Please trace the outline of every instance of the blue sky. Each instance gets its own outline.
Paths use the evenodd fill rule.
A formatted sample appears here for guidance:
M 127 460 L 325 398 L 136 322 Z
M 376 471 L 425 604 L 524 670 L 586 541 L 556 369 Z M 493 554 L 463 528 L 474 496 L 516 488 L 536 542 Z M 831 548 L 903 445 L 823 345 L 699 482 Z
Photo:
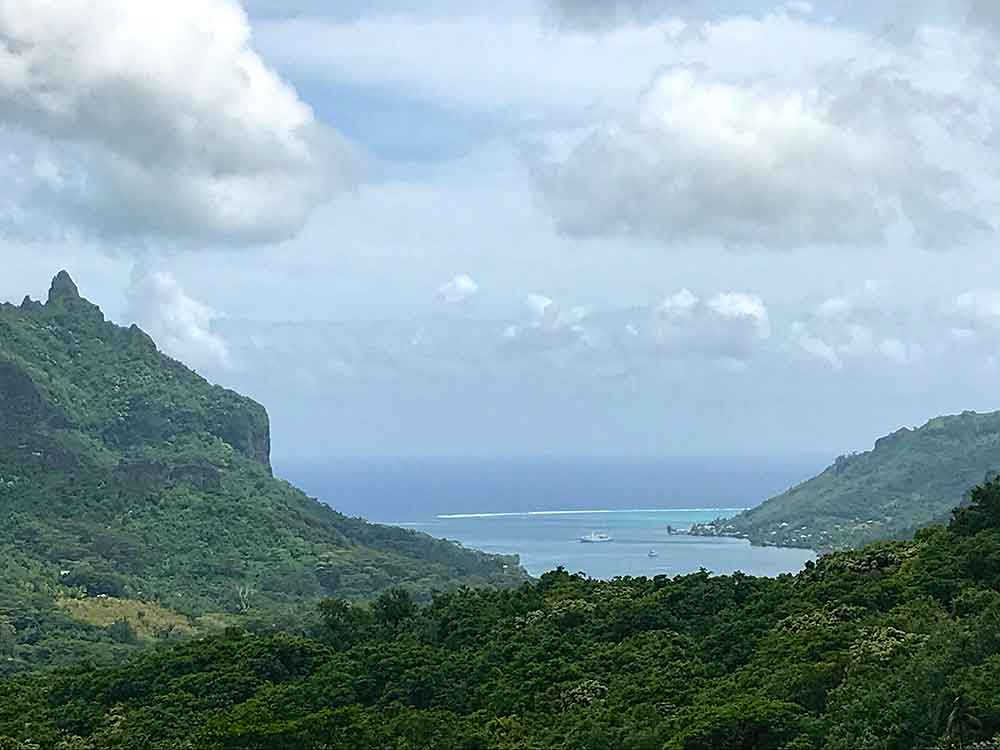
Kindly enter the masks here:
M 1000 132 L 995 50 L 1000 13 L 982 0 L 879 3 L 644 0 L 389 1 L 357 3 L 183 0 L 170 4 L 100 0 L 102 14 L 82 13 L 83 1 L 0 0 L 0 161 L 5 187 L 0 190 L 0 297 L 42 296 L 54 271 L 64 266 L 113 319 L 145 326 L 166 350 L 215 380 L 261 397 L 275 415 L 278 453 L 700 453 L 835 453 L 865 447 L 882 434 L 947 411 L 994 409 L 1000 335 L 1000 284 L 995 279 Z

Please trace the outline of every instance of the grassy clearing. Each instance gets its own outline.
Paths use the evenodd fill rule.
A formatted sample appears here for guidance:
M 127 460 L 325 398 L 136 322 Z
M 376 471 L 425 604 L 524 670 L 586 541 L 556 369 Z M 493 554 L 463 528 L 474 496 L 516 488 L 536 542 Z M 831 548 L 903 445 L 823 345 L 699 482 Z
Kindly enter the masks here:
M 134 600 L 120 599 L 109 597 L 90 597 L 77 599 L 63 599 L 58 602 L 59 607 L 65 610 L 70 616 L 79 621 L 100 627 L 108 627 L 117 622 L 124 620 L 128 622 L 139 637 L 150 639 L 160 637 L 189 637 L 198 633 L 188 618 L 156 604 Z

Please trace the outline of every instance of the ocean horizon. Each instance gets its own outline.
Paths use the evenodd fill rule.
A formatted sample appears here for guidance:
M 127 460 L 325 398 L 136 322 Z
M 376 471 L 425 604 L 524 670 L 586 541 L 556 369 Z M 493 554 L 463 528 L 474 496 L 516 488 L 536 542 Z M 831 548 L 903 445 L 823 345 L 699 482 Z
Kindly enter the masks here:
M 273 460 L 275 473 L 344 514 L 383 523 L 401 523 L 424 520 L 439 515 L 617 511 L 633 509 L 743 509 L 753 507 L 820 472 L 832 459 L 828 456 L 805 455 L 790 457 L 525 457 L 466 458 L 458 457 L 360 457 L 300 458 L 277 455 Z

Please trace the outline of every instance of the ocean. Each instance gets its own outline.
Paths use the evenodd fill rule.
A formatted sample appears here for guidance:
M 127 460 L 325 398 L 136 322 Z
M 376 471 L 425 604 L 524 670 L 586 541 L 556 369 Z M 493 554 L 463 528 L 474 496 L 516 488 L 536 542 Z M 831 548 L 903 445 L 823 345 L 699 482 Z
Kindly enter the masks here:
M 485 459 L 395 459 L 275 460 L 276 473 L 345 514 L 417 530 L 488 552 L 518 554 L 528 572 L 536 576 L 559 566 L 595 577 L 675 575 L 706 569 L 721 575 L 739 570 L 752 575 L 772 576 L 800 570 L 815 555 L 807 550 L 752 547 L 743 540 L 695 537 L 668 533 L 668 526 L 682 530 L 695 523 L 733 515 L 815 474 L 827 462 L 814 456 L 795 459 Z M 581 544 L 580 538 L 597 531 L 613 538 L 609 543 Z

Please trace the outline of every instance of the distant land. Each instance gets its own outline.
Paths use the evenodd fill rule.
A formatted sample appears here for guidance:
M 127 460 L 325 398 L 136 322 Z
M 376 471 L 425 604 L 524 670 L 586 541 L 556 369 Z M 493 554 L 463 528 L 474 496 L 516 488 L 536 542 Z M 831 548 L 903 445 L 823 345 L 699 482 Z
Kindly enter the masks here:
M 901 429 L 878 440 L 871 451 L 840 456 L 823 473 L 733 518 L 699 526 L 695 533 L 749 538 L 753 543 L 810 548 L 820 551 L 859 547 L 876 540 L 907 539 L 927 524 L 946 522 L 953 508 L 964 503 L 969 489 L 1000 469 L 1000 411 L 985 414 L 968 411 L 958 415 L 936 417 L 918 429 Z

